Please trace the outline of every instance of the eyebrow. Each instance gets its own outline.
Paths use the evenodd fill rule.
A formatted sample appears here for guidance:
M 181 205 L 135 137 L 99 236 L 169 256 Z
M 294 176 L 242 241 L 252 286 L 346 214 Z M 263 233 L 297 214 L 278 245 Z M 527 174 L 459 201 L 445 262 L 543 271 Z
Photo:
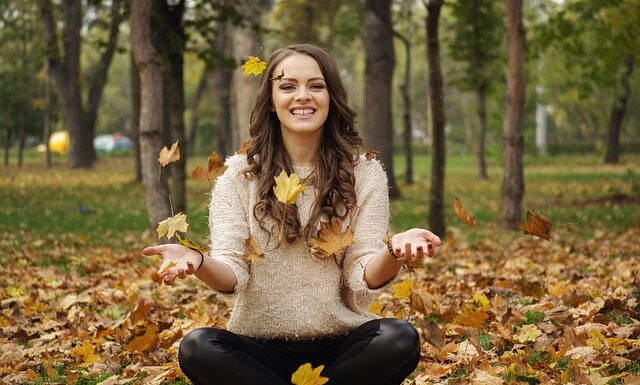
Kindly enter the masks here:
M 289 78 L 285 77 L 280 79 L 282 81 L 287 81 L 298 82 L 298 80 L 294 78 Z M 326 80 L 322 77 L 314 77 L 307 80 L 308 81 L 320 80 L 324 81 Z

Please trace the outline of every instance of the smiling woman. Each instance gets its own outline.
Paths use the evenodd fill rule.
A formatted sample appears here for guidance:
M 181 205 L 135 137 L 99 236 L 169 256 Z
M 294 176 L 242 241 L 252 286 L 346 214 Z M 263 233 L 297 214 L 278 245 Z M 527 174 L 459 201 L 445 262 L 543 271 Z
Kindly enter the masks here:
M 263 74 L 250 122 L 250 140 L 245 154 L 237 154 L 226 160 L 227 170 L 218 178 L 212 191 L 209 218 L 211 249 L 206 255 L 178 245 L 166 245 L 146 248 L 144 254 L 163 254 L 164 260 L 157 273 L 160 282 L 171 285 L 176 278 L 194 274 L 211 288 L 237 297 L 227 330 L 208 328 L 195 329 L 182 340 L 179 351 L 180 368 L 196 384 L 287 384 L 313 372 L 318 383 L 398 385 L 416 368 L 420 354 L 420 342 L 416 330 L 405 320 L 379 318 L 367 311 L 371 300 L 394 279 L 405 262 L 433 255 L 441 240 L 426 229 L 413 229 L 394 235 L 384 244 L 390 215 L 386 174 L 379 162 L 359 155 L 360 138 L 354 127 L 355 114 L 348 104 L 346 94 L 333 59 L 320 48 L 302 43 L 274 51 Z M 288 180 L 285 197 L 279 197 L 283 180 Z M 324 234 L 330 231 L 335 242 L 328 246 Z

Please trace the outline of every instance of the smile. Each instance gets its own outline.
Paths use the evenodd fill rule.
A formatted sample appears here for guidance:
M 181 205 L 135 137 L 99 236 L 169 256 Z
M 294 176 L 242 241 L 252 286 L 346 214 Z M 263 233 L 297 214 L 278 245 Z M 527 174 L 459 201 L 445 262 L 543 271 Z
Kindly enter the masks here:
M 316 111 L 315 109 L 307 108 L 303 109 L 295 108 L 297 109 L 293 109 L 290 111 L 293 115 L 300 116 L 311 115 L 315 113 Z

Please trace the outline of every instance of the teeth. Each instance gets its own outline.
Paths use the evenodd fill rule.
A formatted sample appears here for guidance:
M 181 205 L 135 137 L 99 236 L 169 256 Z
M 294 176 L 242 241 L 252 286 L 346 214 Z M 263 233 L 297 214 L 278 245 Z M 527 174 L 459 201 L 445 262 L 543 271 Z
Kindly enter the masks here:
M 312 114 L 316 111 L 312 109 L 294 109 L 293 111 L 292 109 L 292 114 L 297 115 L 307 115 Z

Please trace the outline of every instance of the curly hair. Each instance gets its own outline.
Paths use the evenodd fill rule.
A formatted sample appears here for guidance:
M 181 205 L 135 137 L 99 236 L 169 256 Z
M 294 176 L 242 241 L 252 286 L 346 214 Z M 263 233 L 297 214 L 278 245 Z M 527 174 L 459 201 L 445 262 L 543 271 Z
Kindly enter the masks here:
M 332 58 L 322 49 L 308 44 L 295 44 L 277 50 L 272 54 L 262 75 L 255 103 L 250 116 L 250 137 L 247 149 L 247 159 L 249 166 L 243 171 L 246 178 L 256 177 L 258 185 L 258 201 L 254 207 L 253 214 L 262 229 L 272 235 L 275 229 L 267 229 L 264 223 L 265 218 L 269 216 L 277 221 L 282 219 L 286 210 L 286 221 L 284 225 L 284 239 L 291 244 L 303 239 L 307 241 L 313 236 L 321 220 L 330 221 L 336 218 L 344 220 L 356 205 L 354 168 L 362 141 L 354 126 L 356 113 L 348 105 L 346 93 L 339 75 L 338 67 Z M 329 111 L 323 127 L 322 140 L 315 158 L 313 181 L 316 191 L 316 200 L 311 212 L 308 224 L 302 230 L 297 205 L 285 205 L 277 200 L 273 191 L 274 177 L 283 170 L 289 174 L 293 172 L 292 163 L 284 147 L 279 119 L 272 109 L 273 70 L 282 60 L 294 54 L 303 54 L 312 57 L 318 64 L 324 77 L 330 98 Z

